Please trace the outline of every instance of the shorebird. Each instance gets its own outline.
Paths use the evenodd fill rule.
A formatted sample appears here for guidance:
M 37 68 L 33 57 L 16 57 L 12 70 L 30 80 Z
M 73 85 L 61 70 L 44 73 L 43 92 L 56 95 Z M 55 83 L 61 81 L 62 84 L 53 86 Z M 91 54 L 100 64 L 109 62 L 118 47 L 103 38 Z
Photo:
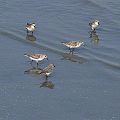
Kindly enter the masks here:
M 67 42 L 62 42 L 62 44 L 69 48 L 70 52 L 73 52 L 75 48 L 77 48 L 81 46 L 82 45 L 84 45 L 84 42 L 78 41 L 69 41 Z
M 33 31 L 34 32 L 36 28 L 36 24 L 34 23 L 27 23 L 26 27 L 27 31 L 27 35 L 29 32 L 32 32 L 32 36 L 33 35 Z
M 95 31 L 95 30 L 100 24 L 99 20 L 94 20 L 88 24 L 90 25 L 90 26 L 93 31 Z
M 52 73 L 55 66 L 54 64 L 49 64 L 48 66 L 44 68 L 40 74 L 42 74 L 46 76 L 46 80 L 51 73 Z
M 36 61 L 37 62 L 37 66 L 38 66 L 38 62 L 44 60 L 45 59 L 49 60 L 48 59 L 48 56 L 44 54 L 24 54 L 24 56 L 25 56 L 32 60 L 31 63 L 34 61 Z

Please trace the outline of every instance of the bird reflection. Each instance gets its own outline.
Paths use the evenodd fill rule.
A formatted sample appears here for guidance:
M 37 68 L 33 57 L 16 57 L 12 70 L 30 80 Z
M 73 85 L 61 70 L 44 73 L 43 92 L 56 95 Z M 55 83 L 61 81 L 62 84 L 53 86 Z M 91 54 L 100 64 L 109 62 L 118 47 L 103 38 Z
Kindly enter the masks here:
M 99 37 L 96 33 L 95 31 L 90 31 L 89 33 L 91 40 L 92 43 L 97 44 L 99 43 Z
M 24 74 L 30 74 L 39 75 L 43 75 L 41 74 L 43 71 L 43 69 L 34 67 L 29 69 L 25 71 L 24 70 Z M 55 86 L 52 81 L 49 81 L 47 76 L 46 78 L 45 76 L 45 80 L 41 83 L 39 84 L 40 86 L 40 88 L 45 87 L 49 88 L 50 89 L 54 89 L 54 85 Z
M 32 42 L 36 41 L 36 37 L 33 35 L 31 35 L 27 34 L 26 39 L 27 40 L 32 41 Z
M 80 64 L 84 63 L 85 61 L 86 63 L 86 59 L 75 54 L 74 55 L 74 51 L 70 51 L 69 53 L 64 53 L 62 56 L 64 57 L 60 60 L 68 60 L 72 62 L 76 62 Z
M 45 87 L 50 89 L 54 89 L 54 85 L 55 86 L 52 82 L 53 81 L 49 81 L 48 79 L 46 79 L 41 83 L 40 84 L 40 88 Z
M 42 71 L 42 69 L 37 67 L 38 68 L 35 67 L 33 67 L 29 69 L 25 71 L 24 70 L 24 74 L 33 74 L 40 75 L 40 74 Z

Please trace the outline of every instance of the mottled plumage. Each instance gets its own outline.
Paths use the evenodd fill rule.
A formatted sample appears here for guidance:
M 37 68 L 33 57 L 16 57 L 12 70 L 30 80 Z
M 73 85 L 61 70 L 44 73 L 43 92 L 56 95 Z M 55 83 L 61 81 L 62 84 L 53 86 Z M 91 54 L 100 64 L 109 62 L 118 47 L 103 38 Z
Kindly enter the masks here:
M 76 48 L 80 47 L 83 43 L 84 42 L 76 41 L 70 41 L 68 42 L 62 42 L 62 44 L 70 48 Z
M 76 48 L 77 48 L 84 44 L 83 42 L 79 41 L 70 41 L 66 42 L 62 42 L 62 44 L 69 48 L 70 52 L 73 52 L 75 47 Z
M 47 77 L 52 73 L 55 66 L 54 64 L 49 64 L 48 66 L 44 68 L 40 74 L 43 74 Z
M 24 54 L 24 56 L 25 56 L 32 60 L 32 61 L 36 61 L 37 63 L 38 66 L 38 62 L 44 60 L 44 59 L 48 59 L 48 56 L 44 54 Z

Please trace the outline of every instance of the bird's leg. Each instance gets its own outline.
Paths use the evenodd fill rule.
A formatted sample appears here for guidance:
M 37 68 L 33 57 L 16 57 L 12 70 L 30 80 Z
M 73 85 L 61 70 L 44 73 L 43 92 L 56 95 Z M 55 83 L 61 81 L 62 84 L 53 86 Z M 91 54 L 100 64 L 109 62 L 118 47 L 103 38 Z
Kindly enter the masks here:
M 72 51 L 72 48 L 69 48 L 71 54 Z
M 72 50 L 73 53 L 74 49 L 74 47 Z
M 37 61 L 37 67 L 38 69 L 38 65 L 39 65 Z
M 71 53 L 71 49 L 69 53 L 70 55 Z
M 71 54 L 73 54 L 74 50 L 75 49 L 72 49 Z
M 70 54 L 73 54 L 73 49 L 71 48 L 70 50 Z
M 75 48 L 71 48 L 70 51 L 70 53 L 73 53 L 74 49 Z
M 46 82 L 48 80 L 48 76 L 46 75 L 45 74 L 46 78 Z
M 32 37 L 33 35 L 33 30 L 32 32 Z
M 27 36 L 29 32 L 28 31 L 27 29 Z

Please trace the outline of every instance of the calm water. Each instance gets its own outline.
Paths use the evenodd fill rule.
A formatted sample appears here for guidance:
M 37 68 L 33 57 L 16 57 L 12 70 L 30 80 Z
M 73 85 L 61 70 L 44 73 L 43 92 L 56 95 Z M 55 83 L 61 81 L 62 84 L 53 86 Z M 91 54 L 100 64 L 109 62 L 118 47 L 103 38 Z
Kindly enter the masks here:
M 34 1 L 30 0 L 8 0 L 4 1 L 0 0 L 0 53 L 1 58 L 0 63 L 0 120 L 72 120 L 120 120 L 120 48 L 120 1 L 106 0 L 51 0 L 53 1 L 45 0 L 38 0 Z M 45 77 L 43 76 L 32 74 L 23 74 L 27 70 L 32 69 L 32 67 L 24 56 L 24 53 L 44 53 L 49 55 L 49 61 L 45 60 L 41 63 L 41 67 L 45 67 L 48 63 L 54 63 L 56 67 L 53 74 L 48 79 L 49 86 L 45 88 Z M 85 42 L 85 46 L 75 50 L 73 55 L 69 54 L 68 49 L 61 44 L 62 41 L 81 40 Z M 99 19 L 101 24 L 96 34 L 92 33 L 92 37 L 90 39 L 90 30 L 88 23 L 93 19 Z M 37 26 L 37 29 L 33 37 L 26 35 L 25 24 L 28 22 L 35 22 Z M 37 64 L 33 63 L 34 67 Z

